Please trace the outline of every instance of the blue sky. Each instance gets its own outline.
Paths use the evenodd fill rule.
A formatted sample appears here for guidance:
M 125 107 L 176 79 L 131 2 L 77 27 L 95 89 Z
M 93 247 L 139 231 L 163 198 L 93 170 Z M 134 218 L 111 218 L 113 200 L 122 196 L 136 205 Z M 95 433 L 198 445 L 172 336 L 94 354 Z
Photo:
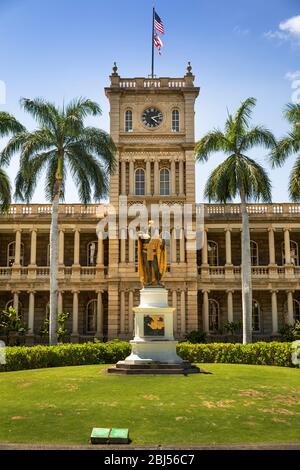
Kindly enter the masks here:
M 267 125 L 279 137 L 289 129 L 282 116 L 282 110 L 299 88 L 300 70 L 300 4 L 298 0 L 186 0 L 156 0 L 156 9 L 164 22 L 166 30 L 162 57 L 156 59 L 156 75 L 161 76 L 183 76 L 188 59 L 192 62 L 197 84 L 202 88 L 196 107 L 196 139 L 214 127 L 223 127 L 228 109 L 233 112 L 241 101 L 250 95 L 259 99 L 253 122 Z M 88 122 L 109 130 L 108 105 L 103 89 L 107 84 L 113 61 L 117 61 L 121 76 L 147 76 L 150 72 L 151 28 L 152 0 L 112 1 L 98 0 L 0 0 L 0 80 L 5 82 L 7 90 L 6 105 L 0 104 L 0 109 L 13 113 L 31 130 L 35 124 L 19 109 L 18 101 L 21 96 L 30 97 L 42 96 L 59 104 L 77 96 L 86 96 L 99 102 L 103 111 L 102 118 Z M 293 159 L 282 170 L 269 171 L 273 184 L 273 201 L 288 201 L 287 185 L 288 175 Z M 208 163 L 197 167 L 197 200 L 202 202 L 204 184 L 211 169 L 222 160 L 222 155 L 212 156 Z M 74 185 L 69 181 L 67 202 L 78 201 Z M 252 155 L 267 166 L 264 149 L 257 149 Z M 36 191 L 34 202 L 40 202 L 44 200 L 42 183 Z M 17 163 L 16 158 L 9 169 L 10 176 L 14 179 Z

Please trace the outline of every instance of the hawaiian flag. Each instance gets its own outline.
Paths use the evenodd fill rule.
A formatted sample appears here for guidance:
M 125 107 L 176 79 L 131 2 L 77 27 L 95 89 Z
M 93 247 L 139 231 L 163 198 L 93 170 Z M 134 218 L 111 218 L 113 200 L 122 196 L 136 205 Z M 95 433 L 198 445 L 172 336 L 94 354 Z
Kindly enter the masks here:
M 157 33 L 154 33 L 153 39 L 154 41 L 154 45 L 158 50 L 159 55 L 161 55 L 161 48 L 163 47 L 163 43 L 159 36 L 158 37 Z

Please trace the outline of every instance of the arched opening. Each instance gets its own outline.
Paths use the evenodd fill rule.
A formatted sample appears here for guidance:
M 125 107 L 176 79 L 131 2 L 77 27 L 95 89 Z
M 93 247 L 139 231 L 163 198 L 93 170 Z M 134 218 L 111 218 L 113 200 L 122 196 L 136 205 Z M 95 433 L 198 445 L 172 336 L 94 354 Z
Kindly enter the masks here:
M 219 304 L 217 301 L 213 299 L 209 299 L 209 331 L 212 332 L 218 331 L 219 327 L 219 319 L 220 321 L 219 314 L 220 311 Z
M 261 311 L 260 304 L 254 299 L 253 298 L 252 305 L 252 328 L 253 332 L 260 332 L 261 330 Z
M 256 242 L 252 240 L 250 242 L 250 247 L 251 265 L 254 266 L 258 266 L 259 264 L 259 259 L 258 246 L 257 242 Z
M 86 333 L 91 334 L 96 332 L 97 324 L 97 299 L 93 299 L 88 302 L 88 303 L 86 307 L 86 324 L 85 322 L 86 328 Z
M 125 113 L 125 122 L 124 124 L 125 132 L 132 132 L 133 128 L 133 122 L 132 111 L 130 110 L 126 110 Z
M 290 243 L 290 252 L 291 264 L 297 266 L 299 266 L 299 250 L 298 243 L 294 241 L 291 240 Z M 286 264 L 285 253 L 285 244 L 283 241 L 281 246 L 282 250 L 282 262 L 284 266 Z
M 15 262 L 16 246 L 16 242 L 14 241 L 12 242 L 10 242 L 7 247 L 7 265 L 8 267 L 12 267 Z M 24 261 L 24 245 L 21 241 L 20 260 L 20 265 L 23 265 Z
M 208 264 L 211 266 L 218 266 L 218 243 L 214 241 L 209 240 L 208 243 Z
M 135 194 L 138 195 L 145 195 L 145 170 L 140 168 L 135 171 Z
M 97 262 L 97 252 L 98 244 L 97 240 L 95 241 L 89 242 L 87 245 L 87 266 L 95 266 Z
M 162 168 L 160 171 L 160 194 L 163 195 L 169 195 L 170 193 L 170 173 L 168 169 L 166 168 Z
M 180 130 L 180 115 L 179 110 L 175 109 L 172 112 L 172 132 L 179 132 Z
M 18 316 L 21 317 L 23 316 L 23 309 L 22 304 L 19 300 L 18 303 Z M 6 303 L 5 310 L 7 310 L 11 307 L 14 307 L 14 300 L 12 299 L 10 300 Z

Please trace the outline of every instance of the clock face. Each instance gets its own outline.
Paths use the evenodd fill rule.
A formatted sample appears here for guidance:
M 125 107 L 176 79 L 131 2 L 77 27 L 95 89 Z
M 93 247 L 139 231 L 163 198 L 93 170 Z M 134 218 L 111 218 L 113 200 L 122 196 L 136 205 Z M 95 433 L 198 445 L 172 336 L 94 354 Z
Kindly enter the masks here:
M 161 111 L 159 109 L 152 107 L 145 109 L 143 113 L 142 114 L 142 121 L 145 126 L 149 128 L 154 128 L 158 127 L 161 123 L 163 119 L 163 115 Z

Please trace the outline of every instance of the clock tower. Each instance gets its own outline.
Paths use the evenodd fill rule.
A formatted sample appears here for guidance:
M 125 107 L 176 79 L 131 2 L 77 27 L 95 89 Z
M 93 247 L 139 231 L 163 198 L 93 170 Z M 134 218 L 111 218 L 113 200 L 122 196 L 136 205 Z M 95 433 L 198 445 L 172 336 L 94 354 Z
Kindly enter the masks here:
M 164 77 L 160 78 L 121 78 L 115 63 L 110 78 L 110 85 L 105 91 L 110 103 L 110 133 L 117 147 L 117 169 L 110 182 L 110 202 L 117 210 L 120 196 L 127 196 L 128 205 L 135 203 L 147 204 L 191 204 L 195 211 L 194 105 L 200 89 L 194 86 L 194 76 L 189 62 L 185 76 L 181 78 Z M 109 239 L 109 248 L 108 337 L 131 338 L 133 326 L 131 310 L 138 300 L 140 285 L 136 271 L 135 254 L 135 241 L 130 239 L 125 240 Z M 168 272 L 165 277 L 165 283 L 169 292 L 171 305 L 176 308 L 175 319 L 175 332 L 178 337 L 183 337 L 187 332 L 198 328 L 197 311 L 197 275 L 195 250 L 186 250 L 184 235 L 179 239 L 175 235 L 174 225 L 169 244 L 169 263 Z

